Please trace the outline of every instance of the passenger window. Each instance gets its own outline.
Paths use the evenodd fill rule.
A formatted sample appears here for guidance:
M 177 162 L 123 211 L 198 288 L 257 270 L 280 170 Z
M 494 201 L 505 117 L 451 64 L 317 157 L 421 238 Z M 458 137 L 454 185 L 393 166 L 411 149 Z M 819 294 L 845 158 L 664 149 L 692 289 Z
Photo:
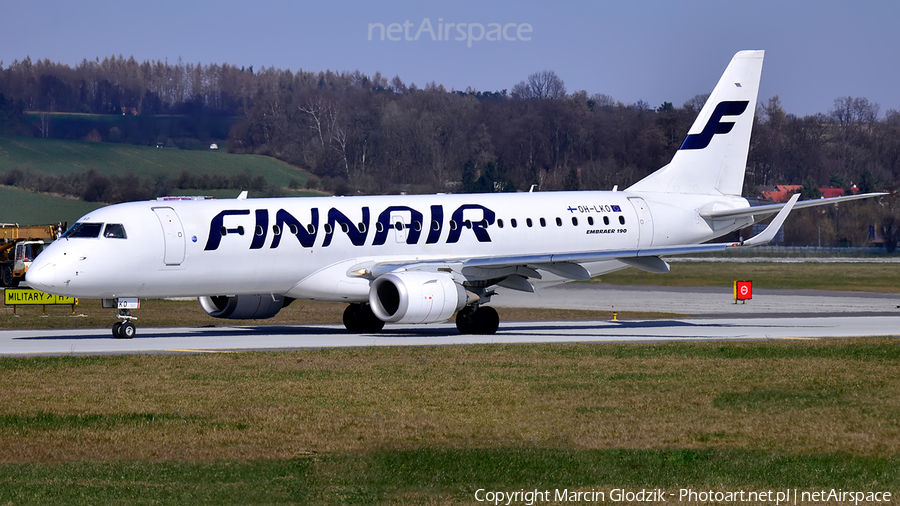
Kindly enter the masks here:
M 112 238 L 127 239 L 123 224 L 107 224 L 104 231 L 104 237 L 108 238 Z
M 510 219 L 510 223 L 513 228 L 517 228 L 517 221 L 514 217 L 513 219 Z
M 562 222 L 561 218 L 557 217 L 556 217 L 555 221 L 556 221 L 557 226 L 562 226 Z
M 595 225 L 594 224 L 594 220 L 592 216 L 589 216 L 588 219 L 588 224 L 591 226 Z
M 541 227 L 546 227 L 546 221 L 543 217 L 539 219 Z
M 529 228 L 533 226 L 533 223 L 531 218 L 527 218 L 526 220 L 526 224 Z
M 624 216 L 620 215 L 619 218 L 619 222 L 621 225 L 625 225 L 625 220 Z
M 604 225 L 609 225 L 610 223 L 609 218 L 606 216 L 604 216 L 603 219 Z
M 572 223 L 575 227 L 576 226 L 578 225 L 578 221 L 577 217 L 572 217 Z
M 498 228 L 503 228 L 504 226 L 504 224 L 503 219 L 499 219 L 496 221 Z

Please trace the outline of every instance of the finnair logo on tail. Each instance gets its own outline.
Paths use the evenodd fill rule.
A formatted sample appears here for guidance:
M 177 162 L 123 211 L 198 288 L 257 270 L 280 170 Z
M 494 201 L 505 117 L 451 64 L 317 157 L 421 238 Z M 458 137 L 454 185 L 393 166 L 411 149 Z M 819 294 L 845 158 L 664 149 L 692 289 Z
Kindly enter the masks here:
M 734 122 L 721 122 L 722 116 L 739 116 L 745 111 L 748 105 L 749 101 L 723 101 L 718 104 L 701 133 L 688 135 L 680 148 L 681 150 L 702 149 L 707 147 L 715 134 L 726 134 L 730 132 L 734 126 Z

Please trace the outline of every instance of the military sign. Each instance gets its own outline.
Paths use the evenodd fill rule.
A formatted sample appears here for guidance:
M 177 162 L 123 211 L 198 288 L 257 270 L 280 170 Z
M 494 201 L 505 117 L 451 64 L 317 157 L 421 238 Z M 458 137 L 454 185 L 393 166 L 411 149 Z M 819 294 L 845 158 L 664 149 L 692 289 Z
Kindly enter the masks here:
M 5 289 L 5 305 L 73 305 L 77 302 L 74 297 L 69 297 L 53 295 L 31 289 Z

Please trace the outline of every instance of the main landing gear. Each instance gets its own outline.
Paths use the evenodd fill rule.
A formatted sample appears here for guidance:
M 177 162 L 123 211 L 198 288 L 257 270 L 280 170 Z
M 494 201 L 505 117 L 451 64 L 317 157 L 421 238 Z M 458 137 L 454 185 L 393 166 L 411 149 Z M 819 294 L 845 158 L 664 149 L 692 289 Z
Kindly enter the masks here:
M 497 312 L 493 307 L 487 306 L 466 306 L 457 313 L 456 324 L 457 328 L 461 334 L 493 335 L 497 332 L 499 325 L 499 316 Z
M 354 333 L 378 333 L 383 329 L 385 322 L 376 317 L 372 311 L 369 304 L 353 303 L 346 308 L 343 314 L 343 322 L 347 330 Z

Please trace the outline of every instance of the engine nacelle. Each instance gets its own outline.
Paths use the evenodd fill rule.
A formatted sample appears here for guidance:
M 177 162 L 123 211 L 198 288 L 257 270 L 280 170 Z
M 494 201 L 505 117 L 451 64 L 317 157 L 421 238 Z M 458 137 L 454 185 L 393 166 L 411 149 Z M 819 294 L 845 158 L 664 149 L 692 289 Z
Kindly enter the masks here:
M 271 318 L 287 305 L 284 297 L 279 295 L 263 294 L 256 294 L 252 295 L 222 296 L 205 296 L 199 297 L 200 304 L 204 311 L 213 317 L 227 319 L 260 319 Z
M 467 297 L 465 289 L 453 280 L 450 274 L 412 271 L 414 272 L 389 273 L 375 279 L 370 289 L 369 300 L 373 313 L 380 319 L 387 322 L 414 323 L 430 323 L 443 321 L 449 319 L 453 313 L 466 305 Z

